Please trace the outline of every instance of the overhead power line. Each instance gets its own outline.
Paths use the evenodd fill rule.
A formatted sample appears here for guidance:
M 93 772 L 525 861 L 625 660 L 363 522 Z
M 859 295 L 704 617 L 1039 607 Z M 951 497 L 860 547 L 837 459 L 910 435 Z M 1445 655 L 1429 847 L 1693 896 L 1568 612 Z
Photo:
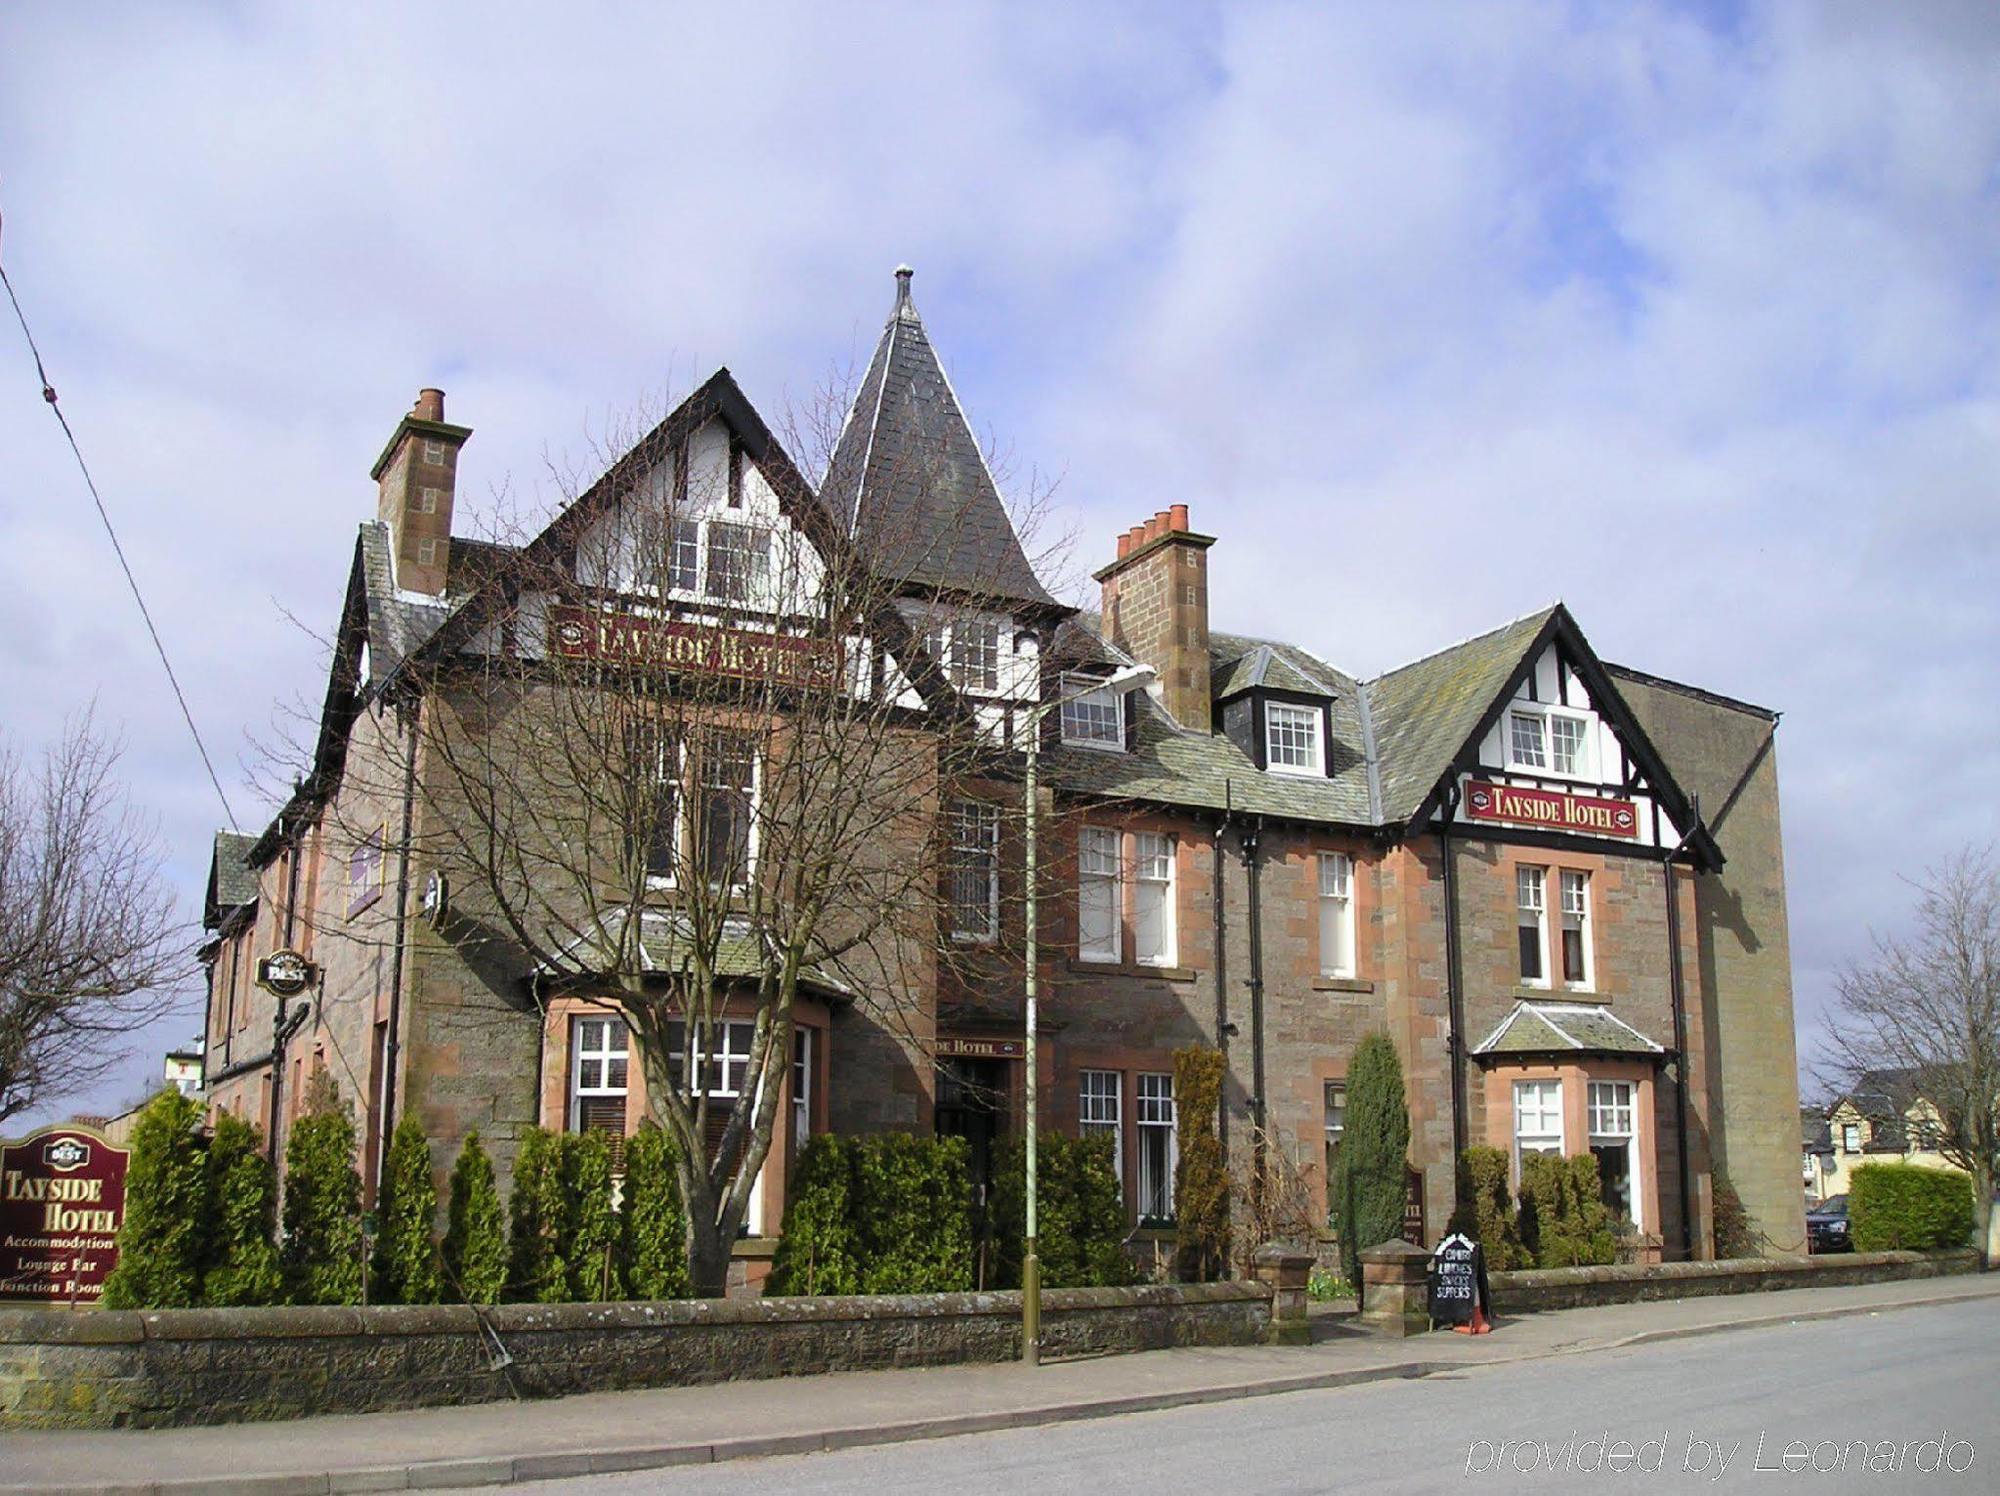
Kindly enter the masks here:
M 232 830 L 237 829 L 237 822 L 151 614 L 125 554 L 121 542 L 47 373 L 38 347 L 4 265 L 0 261 L 0 285 L 4 285 L 33 358 L 43 398 L 61 426 L 161 664 L 202 763 L 213 786 Z

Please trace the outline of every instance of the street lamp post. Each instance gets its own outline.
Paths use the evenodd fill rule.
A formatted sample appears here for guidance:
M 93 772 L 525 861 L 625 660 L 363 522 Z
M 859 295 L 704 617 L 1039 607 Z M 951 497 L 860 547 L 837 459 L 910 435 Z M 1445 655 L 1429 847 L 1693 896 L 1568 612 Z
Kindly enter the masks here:
M 1157 673 L 1149 666 L 1129 666 L 1090 686 L 1038 705 L 1026 715 L 1027 742 L 1024 779 L 1025 945 L 1025 1033 L 1026 1193 L 1023 1271 L 1023 1361 L 1031 1367 L 1039 1364 L 1041 1305 L 1040 1267 L 1037 1253 L 1038 1199 L 1038 1051 L 1037 1047 L 1038 935 L 1038 765 L 1041 720 L 1068 702 L 1105 690 L 1118 694 L 1149 686 Z

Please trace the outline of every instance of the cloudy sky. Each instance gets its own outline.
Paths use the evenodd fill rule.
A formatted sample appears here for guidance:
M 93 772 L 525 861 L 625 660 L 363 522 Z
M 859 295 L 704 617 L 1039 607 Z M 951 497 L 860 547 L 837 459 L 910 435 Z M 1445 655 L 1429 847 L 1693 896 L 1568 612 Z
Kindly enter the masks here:
M 725 363 L 771 413 L 873 345 L 900 260 L 973 417 L 1031 470 L 1060 477 L 1059 519 L 1078 534 L 1077 573 L 1107 558 L 1114 532 L 1176 500 L 1213 533 L 1217 625 L 1290 637 L 1367 674 L 1562 597 L 1605 657 L 1778 708 L 1797 994 L 1808 1033 L 1838 964 L 1907 909 L 1904 875 L 1996 832 L 2000 751 L 2000 13 L 1984 0 L 1830 4 L 910 5 L 27 4 L 0 14 L 0 247 L 246 826 L 269 814 L 250 783 L 278 703 L 323 684 L 322 646 L 285 616 L 331 629 L 376 453 L 421 384 L 446 388 L 451 417 L 476 429 L 460 474 L 462 533 L 496 497 L 547 498 L 546 461 Z M 13 327 L 0 330 L 0 730 L 32 752 L 87 703 L 124 730 L 134 798 L 158 814 L 192 914 L 219 814 Z M 136 1094 L 194 1011 L 161 1029 L 96 1107 Z

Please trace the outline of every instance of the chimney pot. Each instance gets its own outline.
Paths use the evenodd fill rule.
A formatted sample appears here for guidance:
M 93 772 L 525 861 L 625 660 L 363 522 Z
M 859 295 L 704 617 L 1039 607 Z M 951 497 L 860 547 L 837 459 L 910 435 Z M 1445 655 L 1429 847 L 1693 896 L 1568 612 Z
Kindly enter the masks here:
M 1135 550 L 1143 544 L 1146 537 L 1144 525 L 1134 525 L 1127 533 L 1131 549 Z
M 1156 514 L 1144 523 L 1143 532 L 1148 541 L 1156 538 L 1162 533 L 1162 526 L 1163 514 Z
M 1186 532 L 1189 528 L 1189 506 L 1185 503 L 1178 503 L 1170 506 L 1170 528 L 1175 531 Z
M 1129 532 L 1121 532 L 1117 538 L 1117 558 L 1122 559 L 1128 555 L 1131 549 L 1131 538 Z
M 412 413 L 416 418 L 441 423 L 444 419 L 444 392 L 434 388 L 425 388 L 420 390 Z

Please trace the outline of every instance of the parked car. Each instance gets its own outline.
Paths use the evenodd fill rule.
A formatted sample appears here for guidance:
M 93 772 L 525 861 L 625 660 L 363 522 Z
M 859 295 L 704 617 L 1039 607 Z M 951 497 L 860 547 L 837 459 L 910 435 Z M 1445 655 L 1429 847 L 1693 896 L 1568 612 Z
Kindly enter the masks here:
M 1815 1253 L 1846 1251 L 1852 1250 L 1848 1214 L 1848 1196 L 1844 1193 L 1829 1197 L 1805 1213 L 1809 1251 Z

